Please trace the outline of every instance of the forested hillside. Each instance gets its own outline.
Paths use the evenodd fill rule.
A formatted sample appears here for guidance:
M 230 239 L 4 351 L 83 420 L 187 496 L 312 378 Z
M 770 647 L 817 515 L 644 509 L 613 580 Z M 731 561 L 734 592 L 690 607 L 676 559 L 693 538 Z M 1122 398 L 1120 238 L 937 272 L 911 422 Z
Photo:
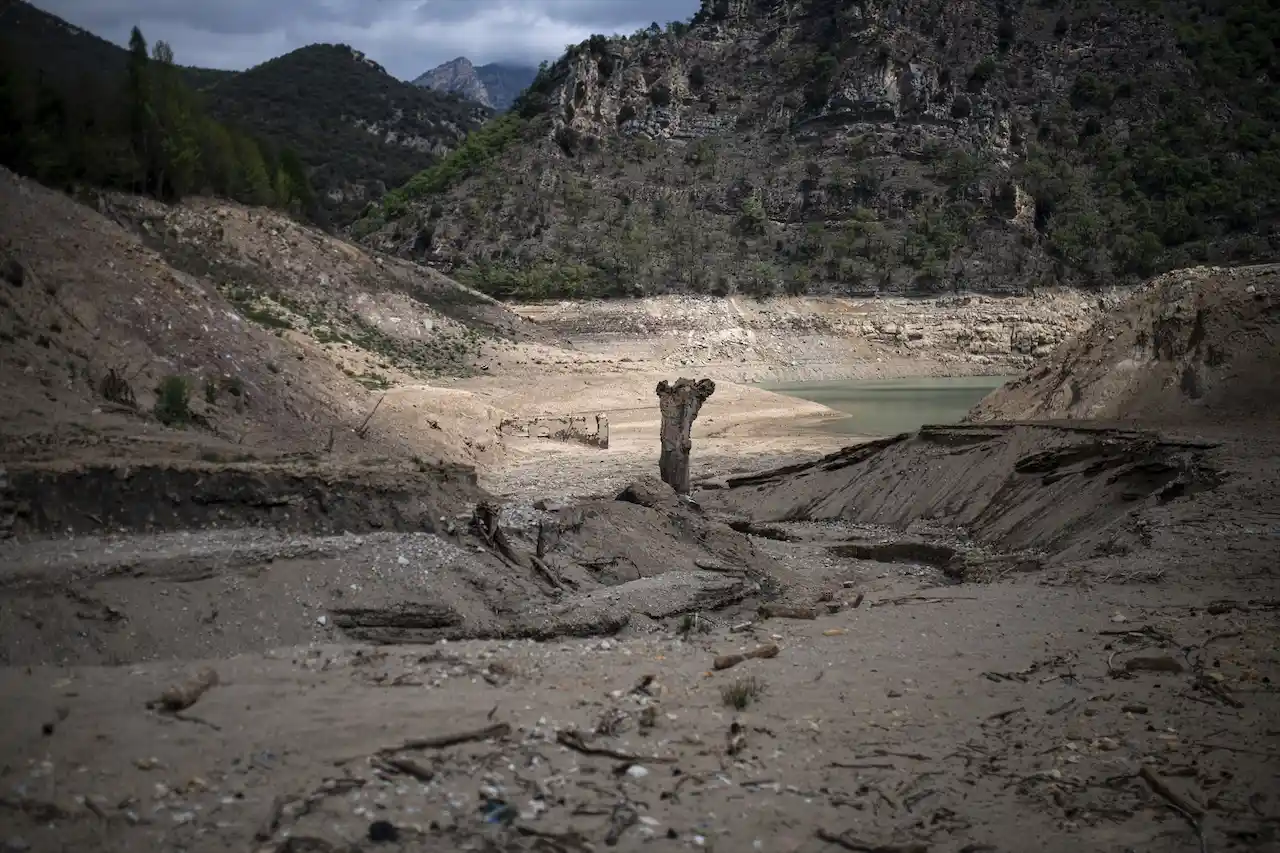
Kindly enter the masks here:
M 167 44 L 159 40 L 150 50 L 142 33 L 135 28 L 128 52 L 23 3 L 9 3 L 0 18 L 0 164 L 64 190 L 84 186 L 130 190 L 172 200 L 193 193 L 214 194 L 251 204 L 279 206 L 303 215 L 314 210 L 314 198 L 303 164 L 292 151 L 271 145 L 240 128 L 210 118 Z
M 345 45 L 311 45 L 242 72 L 180 67 L 168 46 L 157 43 L 148 54 L 144 40 L 125 50 L 19 0 L 0 0 L 0 118 L 6 130 L 0 163 L 54 185 L 88 184 L 144 190 L 170 198 L 191 192 L 210 192 L 257 204 L 278 204 L 327 227 L 345 227 L 368 203 L 438 161 L 492 113 L 480 105 L 397 80 L 359 52 Z M 151 126 L 145 134 L 138 125 L 144 115 Z
M 398 186 L 454 149 L 466 133 L 479 127 L 492 113 L 480 104 L 397 80 L 361 53 L 346 45 L 317 44 L 299 49 L 248 70 L 217 80 L 202 90 L 210 111 L 220 119 L 248 127 L 278 146 L 295 150 L 308 168 L 329 225 L 346 226 L 372 200 L 378 199 L 390 187 Z

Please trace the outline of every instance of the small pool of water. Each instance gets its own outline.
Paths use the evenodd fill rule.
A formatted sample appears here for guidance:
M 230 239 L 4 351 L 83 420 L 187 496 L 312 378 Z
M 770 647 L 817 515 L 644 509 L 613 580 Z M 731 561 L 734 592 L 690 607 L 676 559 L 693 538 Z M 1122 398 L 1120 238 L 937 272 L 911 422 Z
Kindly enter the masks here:
M 928 377 L 880 380 L 838 380 L 759 384 L 762 389 L 818 403 L 847 414 L 846 418 L 821 421 L 815 428 L 828 433 L 869 436 L 884 436 L 914 430 L 925 424 L 942 424 L 958 422 L 980 399 L 1012 378 L 1003 376 L 979 376 L 975 377 Z

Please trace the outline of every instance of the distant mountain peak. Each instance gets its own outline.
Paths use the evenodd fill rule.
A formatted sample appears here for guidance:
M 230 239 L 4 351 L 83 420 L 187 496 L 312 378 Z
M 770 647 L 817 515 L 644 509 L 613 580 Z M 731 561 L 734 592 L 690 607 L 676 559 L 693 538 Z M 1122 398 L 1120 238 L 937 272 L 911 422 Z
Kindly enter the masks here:
M 537 73 L 536 67 L 513 64 L 492 63 L 476 67 L 466 56 L 459 56 L 432 69 L 412 81 L 415 85 L 443 92 L 452 93 L 500 111 L 510 108 L 515 99 L 533 80 Z

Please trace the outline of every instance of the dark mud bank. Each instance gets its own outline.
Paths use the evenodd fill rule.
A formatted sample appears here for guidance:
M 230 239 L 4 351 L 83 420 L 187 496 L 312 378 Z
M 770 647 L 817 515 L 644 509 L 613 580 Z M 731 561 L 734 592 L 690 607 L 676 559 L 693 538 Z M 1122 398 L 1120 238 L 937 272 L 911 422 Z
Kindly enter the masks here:
M 325 533 L 387 531 L 436 531 L 442 517 L 450 518 L 479 494 L 474 470 L 460 466 L 405 470 L 385 467 L 329 469 L 323 466 L 291 463 L 197 465 L 111 463 L 78 467 L 9 466 L 9 498 L 15 507 L 13 533 L 18 536 L 165 531 L 244 527 L 269 527 L 281 531 Z
M 1124 552 L 1144 545 L 1143 511 L 1219 487 L 1225 477 L 1211 461 L 1214 442 L 1173 439 L 1145 431 L 1051 424 L 986 424 L 926 427 L 916 432 L 851 447 L 810 462 L 728 480 L 725 487 L 700 498 L 726 512 L 749 519 L 751 525 L 808 521 L 839 521 L 889 527 L 905 534 L 922 526 L 954 530 L 976 545 L 1008 553 L 1038 552 L 1055 561 Z

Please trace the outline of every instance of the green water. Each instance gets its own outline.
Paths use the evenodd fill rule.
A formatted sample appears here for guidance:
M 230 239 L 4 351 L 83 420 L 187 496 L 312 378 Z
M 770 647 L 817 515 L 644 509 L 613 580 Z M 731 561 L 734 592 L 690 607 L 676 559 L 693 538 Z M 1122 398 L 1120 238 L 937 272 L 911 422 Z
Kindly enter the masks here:
M 981 399 L 1011 377 L 975 377 L 913 378 L 882 380 L 839 380 L 759 384 L 762 389 L 818 403 L 847 414 L 846 418 L 825 420 L 813 428 L 836 434 L 883 436 L 914 430 L 925 424 L 943 424 L 957 422 Z

